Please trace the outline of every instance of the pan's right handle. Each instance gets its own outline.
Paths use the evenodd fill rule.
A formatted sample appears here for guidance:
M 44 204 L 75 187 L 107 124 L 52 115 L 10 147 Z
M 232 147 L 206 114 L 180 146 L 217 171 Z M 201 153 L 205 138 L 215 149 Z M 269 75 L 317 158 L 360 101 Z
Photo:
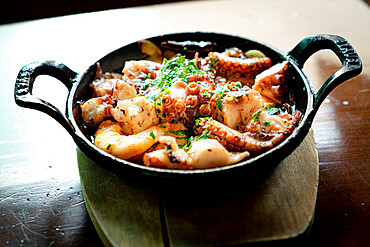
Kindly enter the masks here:
M 75 132 L 74 127 L 67 118 L 65 114 L 61 113 L 60 110 L 53 105 L 43 100 L 36 97 L 32 94 L 33 85 L 35 80 L 37 76 L 42 75 L 49 75 L 61 81 L 67 88 L 69 93 L 77 76 L 77 73 L 68 68 L 66 65 L 52 61 L 46 61 L 44 62 L 35 62 L 27 65 L 22 68 L 19 73 L 17 77 L 15 85 L 14 94 L 15 101 L 19 106 L 27 108 L 35 109 L 45 113 L 52 117 L 60 123 L 72 136 Z
M 316 52 L 323 49 L 329 49 L 333 51 L 340 60 L 342 64 L 342 68 L 329 77 L 314 96 L 314 102 L 312 116 L 313 117 L 321 104 L 331 91 L 340 84 L 347 80 L 360 74 L 362 70 L 362 63 L 360 58 L 355 50 L 347 40 L 339 36 L 333 35 L 314 35 L 316 36 L 311 36 L 304 39 L 293 48 L 287 55 L 289 57 L 295 61 L 300 68 L 302 68 L 307 59 Z

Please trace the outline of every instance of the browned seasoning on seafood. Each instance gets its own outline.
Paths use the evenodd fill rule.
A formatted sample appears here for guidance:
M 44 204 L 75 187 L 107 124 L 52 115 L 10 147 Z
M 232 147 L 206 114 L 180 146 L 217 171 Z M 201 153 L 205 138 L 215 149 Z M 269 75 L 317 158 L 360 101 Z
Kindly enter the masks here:
M 125 62 L 122 74 L 103 72 L 98 64 L 95 78 L 91 84 L 93 91 L 92 98 L 81 104 L 82 117 L 88 126 L 95 129 L 95 145 L 104 151 L 119 158 L 128 160 L 134 157 L 135 162 L 145 166 L 169 169 L 204 169 L 233 164 L 266 151 L 277 145 L 290 135 L 300 121 L 302 114 L 291 105 L 288 84 L 289 63 L 285 61 L 272 65 L 269 57 L 257 50 L 244 51 L 238 48 L 230 48 L 223 52 L 213 51 L 215 44 L 211 42 L 197 42 L 191 41 L 177 42 L 173 41 L 163 42 L 160 48 L 148 41 L 140 41 L 139 45 L 144 53 L 148 55 L 148 60 Z M 165 48 L 175 51 L 195 52 L 193 60 L 180 55 L 168 59 L 163 56 Z M 205 52 L 209 54 L 202 57 L 196 52 Z

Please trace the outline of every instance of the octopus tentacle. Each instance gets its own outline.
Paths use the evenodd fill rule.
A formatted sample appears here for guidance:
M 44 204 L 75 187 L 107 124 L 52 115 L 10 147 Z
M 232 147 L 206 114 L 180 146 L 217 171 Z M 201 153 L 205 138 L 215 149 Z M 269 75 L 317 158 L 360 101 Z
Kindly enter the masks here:
M 216 75 L 224 77 L 230 81 L 239 81 L 243 84 L 248 86 L 252 86 L 254 82 L 254 78 L 260 73 L 271 66 L 271 59 L 267 57 L 259 58 L 247 58 L 231 57 L 224 53 L 212 52 L 208 54 L 210 58 L 215 61 L 213 67 L 216 71 Z
M 248 132 L 242 133 L 231 128 L 217 121 L 213 120 L 200 119 L 194 127 L 194 131 L 196 134 L 200 134 L 206 131 L 209 136 L 213 139 L 217 140 L 230 151 L 248 151 L 254 153 L 260 153 L 267 150 L 271 148 L 280 142 L 293 131 L 299 121 L 301 117 L 301 113 L 297 111 L 293 113 L 292 118 L 288 127 L 284 130 L 270 133 L 266 133 L 261 131 L 252 132 Z
M 198 94 L 199 90 L 200 92 L 200 86 L 196 83 L 192 82 L 188 84 L 186 88 L 186 94 L 189 95 L 194 95 Z
M 289 64 L 286 60 L 283 63 L 277 64 L 270 68 L 257 75 L 255 82 L 252 88 L 260 92 L 261 94 L 277 103 L 281 104 L 285 99 L 287 95 L 287 88 L 286 84 L 288 76 L 288 72 Z

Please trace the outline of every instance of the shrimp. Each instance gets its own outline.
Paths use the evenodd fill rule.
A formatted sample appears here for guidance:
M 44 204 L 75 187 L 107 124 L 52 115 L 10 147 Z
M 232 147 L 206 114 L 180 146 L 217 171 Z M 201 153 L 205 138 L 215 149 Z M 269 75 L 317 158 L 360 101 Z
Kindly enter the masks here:
M 121 124 L 107 120 L 100 124 L 95 134 L 95 145 L 106 152 L 111 154 L 116 157 L 123 159 L 128 159 L 141 154 L 147 150 L 158 141 L 160 137 L 164 135 L 164 134 L 161 128 L 157 126 L 150 127 L 145 130 L 138 133 L 134 135 L 123 135 L 124 132 Z
M 87 101 L 81 105 L 82 115 L 83 120 L 88 124 L 95 126 L 110 116 L 110 111 L 113 107 L 113 101 L 110 97 L 106 95 L 107 96 L 103 97 L 92 98 Z
M 131 99 L 122 100 L 118 101 L 117 106 L 110 110 L 111 114 L 114 118 L 114 119 L 122 124 L 123 133 L 128 135 L 138 133 L 146 129 L 151 126 L 159 123 L 159 119 L 156 113 L 154 104 L 147 99 L 143 96 L 138 96 Z

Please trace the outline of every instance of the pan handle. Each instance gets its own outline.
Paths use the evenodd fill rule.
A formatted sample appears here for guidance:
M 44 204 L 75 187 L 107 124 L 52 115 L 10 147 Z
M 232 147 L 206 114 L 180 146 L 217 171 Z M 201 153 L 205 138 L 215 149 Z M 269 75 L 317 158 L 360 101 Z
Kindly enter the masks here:
M 47 114 L 52 117 L 57 121 L 71 134 L 75 133 L 74 128 L 66 116 L 66 115 L 61 113 L 60 110 L 53 105 L 43 100 L 36 97 L 32 94 L 33 85 L 35 80 L 37 76 L 42 75 L 49 75 L 61 81 L 67 88 L 69 93 L 70 93 L 74 81 L 77 76 L 77 73 L 68 68 L 66 65 L 52 61 L 46 61 L 44 62 L 35 62 L 27 65 L 22 68 L 19 73 L 16 80 L 15 85 L 14 93 L 15 101 L 19 106 L 32 109 L 38 110 Z
M 362 63 L 357 53 L 350 43 L 345 39 L 339 36 L 333 35 L 314 35 L 316 36 L 311 36 L 304 39 L 294 47 L 291 51 L 287 53 L 287 56 L 294 60 L 300 68 L 302 68 L 307 59 L 316 52 L 323 49 L 329 49 L 333 51 L 340 60 L 343 66 L 338 71 L 331 75 L 314 95 L 313 111 L 313 115 L 315 115 L 319 107 L 323 101 L 334 88 L 345 81 L 360 74 L 362 70 Z

